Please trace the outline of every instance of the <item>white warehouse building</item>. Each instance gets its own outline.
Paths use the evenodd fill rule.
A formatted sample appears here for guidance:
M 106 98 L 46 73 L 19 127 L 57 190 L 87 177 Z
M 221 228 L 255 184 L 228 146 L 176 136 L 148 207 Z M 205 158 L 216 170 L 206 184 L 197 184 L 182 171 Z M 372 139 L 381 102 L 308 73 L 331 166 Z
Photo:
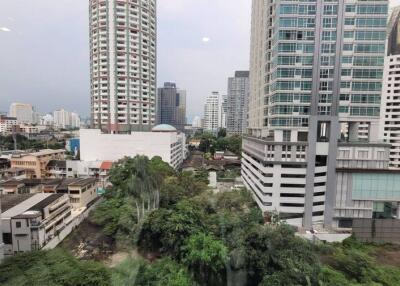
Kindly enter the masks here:
M 179 168 L 186 156 L 186 138 L 184 134 L 177 131 L 175 127 L 164 124 L 153 127 L 152 132 L 133 132 L 129 134 L 111 134 L 103 133 L 98 129 L 80 129 L 80 152 L 81 160 L 86 162 L 101 161 L 117 161 L 125 157 L 134 157 L 137 155 L 145 155 L 150 158 L 158 156 L 174 168 Z

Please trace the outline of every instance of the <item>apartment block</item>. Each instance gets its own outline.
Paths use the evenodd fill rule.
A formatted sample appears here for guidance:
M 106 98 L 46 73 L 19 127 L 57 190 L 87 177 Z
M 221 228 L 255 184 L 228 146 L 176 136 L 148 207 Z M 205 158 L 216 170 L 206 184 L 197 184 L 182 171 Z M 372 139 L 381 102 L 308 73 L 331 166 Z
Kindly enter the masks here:
M 3 135 L 9 135 L 13 133 L 15 131 L 17 131 L 18 126 L 17 119 L 18 118 L 14 117 L 0 116 L 0 134 Z
M 203 126 L 204 130 L 213 132 L 217 132 L 220 127 L 221 127 L 222 115 L 222 100 L 220 95 L 219 92 L 212 92 L 212 94 L 208 96 L 207 95 L 206 102 L 204 108 L 204 122 Z
M 133 131 L 150 131 L 156 122 L 156 0 L 121 1 L 117 0 L 89 0 L 90 44 L 91 113 L 92 127 L 111 133 L 127 133 Z
M 52 160 L 63 160 L 65 156 L 65 150 L 56 150 L 46 149 L 38 152 L 30 153 L 17 153 L 11 156 L 11 168 L 20 168 L 32 171 L 33 173 L 33 178 L 45 178 L 47 174 L 47 167 L 48 163 Z

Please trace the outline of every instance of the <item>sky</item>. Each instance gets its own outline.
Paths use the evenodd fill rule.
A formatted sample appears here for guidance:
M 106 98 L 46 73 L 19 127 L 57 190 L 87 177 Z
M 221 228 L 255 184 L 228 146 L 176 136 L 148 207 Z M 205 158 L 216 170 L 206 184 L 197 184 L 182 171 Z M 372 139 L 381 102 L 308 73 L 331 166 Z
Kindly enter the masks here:
M 19 102 L 32 103 L 40 113 L 51 112 L 59 107 L 78 112 L 84 116 L 88 116 L 90 99 L 89 86 L 88 2 L 89 0 L 0 0 L 0 111 L 7 111 L 11 102 Z M 218 91 L 225 95 L 227 87 L 227 78 L 233 75 L 235 70 L 245 70 L 249 68 L 250 28 L 251 0 L 158 0 L 158 86 L 162 86 L 164 81 L 175 81 L 179 87 L 187 90 L 187 114 L 189 121 L 196 115 L 202 115 L 205 97 L 213 91 Z M 400 5 L 400 0 L 392 0 L 391 5 Z
M 0 0 L 0 111 L 7 111 L 11 102 L 32 103 L 40 113 L 51 112 L 59 107 L 78 112 L 84 116 L 88 116 L 90 99 L 89 82 L 88 0 Z M 179 88 L 187 89 L 187 115 L 189 120 L 197 115 L 202 115 L 205 97 L 213 91 L 219 91 L 225 95 L 227 87 L 227 78 L 233 75 L 235 70 L 247 70 L 249 66 L 249 55 L 251 0 L 158 0 L 158 86 L 162 86 L 163 82 L 168 81 L 176 82 Z

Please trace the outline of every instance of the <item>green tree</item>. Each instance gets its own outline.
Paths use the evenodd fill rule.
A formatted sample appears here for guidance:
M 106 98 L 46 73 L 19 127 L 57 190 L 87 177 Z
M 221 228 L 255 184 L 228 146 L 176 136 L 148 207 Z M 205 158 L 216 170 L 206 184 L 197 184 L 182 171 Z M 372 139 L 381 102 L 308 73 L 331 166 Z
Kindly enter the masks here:
M 183 263 L 188 266 L 197 281 L 202 285 L 224 285 L 226 282 L 226 271 L 225 267 L 228 259 L 228 249 L 221 241 L 217 240 L 211 236 L 204 233 L 198 233 L 189 237 L 183 248 Z
M 137 275 L 136 279 L 135 286 L 190 286 L 195 285 L 191 279 L 187 269 L 170 258 L 166 257 L 158 261 L 153 264 L 142 264 L 139 270 L 140 275 Z
M 311 243 L 295 236 L 293 230 L 289 227 L 285 225 L 279 225 L 274 227 L 268 226 L 262 226 L 254 227 L 246 233 L 245 242 L 247 269 L 250 276 L 250 280 L 260 284 L 264 280 L 264 285 L 268 285 L 265 280 L 279 281 L 280 277 L 285 278 L 285 285 L 315 285 L 318 281 L 319 265 L 318 259 Z M 284 284 L 269 284 L 272 285 L 284 285 Z
M 170 255 L 175 258 L 179 258 L 181 255 L 181 249 L 187 239 L 193 234 L 204 231 L 204 213 L 197 206 L 193 206 L 190 202 L 185 200 L 180 202 L 174 207 L 170 209 L 160 209 L 151 213 L 144 222 L 142 228 L 139 238 L 139 244 L 142 250 L 147 251 L 154 251 Z

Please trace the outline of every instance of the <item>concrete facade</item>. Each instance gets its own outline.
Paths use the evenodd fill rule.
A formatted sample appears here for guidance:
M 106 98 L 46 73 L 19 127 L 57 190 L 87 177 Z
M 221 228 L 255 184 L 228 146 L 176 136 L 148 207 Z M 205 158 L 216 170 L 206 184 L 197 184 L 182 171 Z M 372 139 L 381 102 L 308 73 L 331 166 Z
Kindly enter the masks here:
M 388 40 L 387 55 L 385 58 L 384 81 L 384 86 L 382 94 L 381 107 L 382 117 L 381 115 L 380 130 L 380 138 L 384 140 L 392 145 L 390 152 L 390 167 L 396 169 L 400 169 L 400 130 L 398 126 L 400 123 L 400 38 L 399 34 L 400 30 L 400 7 L 395 7 L 392 12 L 388 27 Z
M 227 108 L 227 134 L 236 134 L 240 135 L 246 132 L 247 127 L 248 105 L 249 81 L 249 71 L 235 71 L 235 76 L 228 79 L 228 85 Z
M 300 4 L 296 1 L 275 1 L 253 0 L 250 72 L 249 119 L 248 136 L 243 143 L 243 165 L 242 172 L 244 180 L 261 207 L 267 214 L 275 211 L 295 224 L 309 229 L 316 225 L 333 226 L 337 182 L 336 163 L 340 142 L 373 142 L 378 140 L 380 116 L 380 101 L 382 90 L 382 77 L 386 39 L 386 26 L 389 1 L 315 1 Z M 364 128 L 360 137 L 360 125 Z
M 91 101 L 91 113 L 92 127 L 111 133 L 128 133 L 132 131 L 149 131 L 156 123 L 156 40 L 157 36 L 156 25 L 156 0 L 142 0 L 137 2 L 112 0 L 91 0 L 89 5 L 90 37 Z
M 4 241 L 4 253 L 6 257 L 20 252 L 24 252 L 34 250 L 38 250 L 44 247 L 48 241 L 52 239 L 60 231 L 66 226 L 71 218 L 71 206 L 67 195 L 59 194 L 36 194 L 32 195 L 9 195 L 1 197 L 2 210 L 1 221 L 1 225 Z
M 175 168 L 178 168 L 182 163 L 186 155 L 186 138 L 184 134 L 176 131 L 171 125 L 163 131 L 157 131 L 157 125 L 152 132 L 133 132 L 130 134 L 105 134 L 96 129 L 81 129 L 80 133 L 81 147 L 81 160 L 89 162 L 98 161 L 117 161 L 125 157 L 134 157 L 137 155 L 145 155 L 151 158 L 159 155 L 163 160 Z
M 207 95 L 206 102 L 204 108 L 204 121 L 203 126 L 204 130 L 212 132 L 217 132 L 220 127 L 221 127 L 222 113 L 222 100 L 220 95 L 219 92 L 212 92 L 212 94 L 208 96 Z

